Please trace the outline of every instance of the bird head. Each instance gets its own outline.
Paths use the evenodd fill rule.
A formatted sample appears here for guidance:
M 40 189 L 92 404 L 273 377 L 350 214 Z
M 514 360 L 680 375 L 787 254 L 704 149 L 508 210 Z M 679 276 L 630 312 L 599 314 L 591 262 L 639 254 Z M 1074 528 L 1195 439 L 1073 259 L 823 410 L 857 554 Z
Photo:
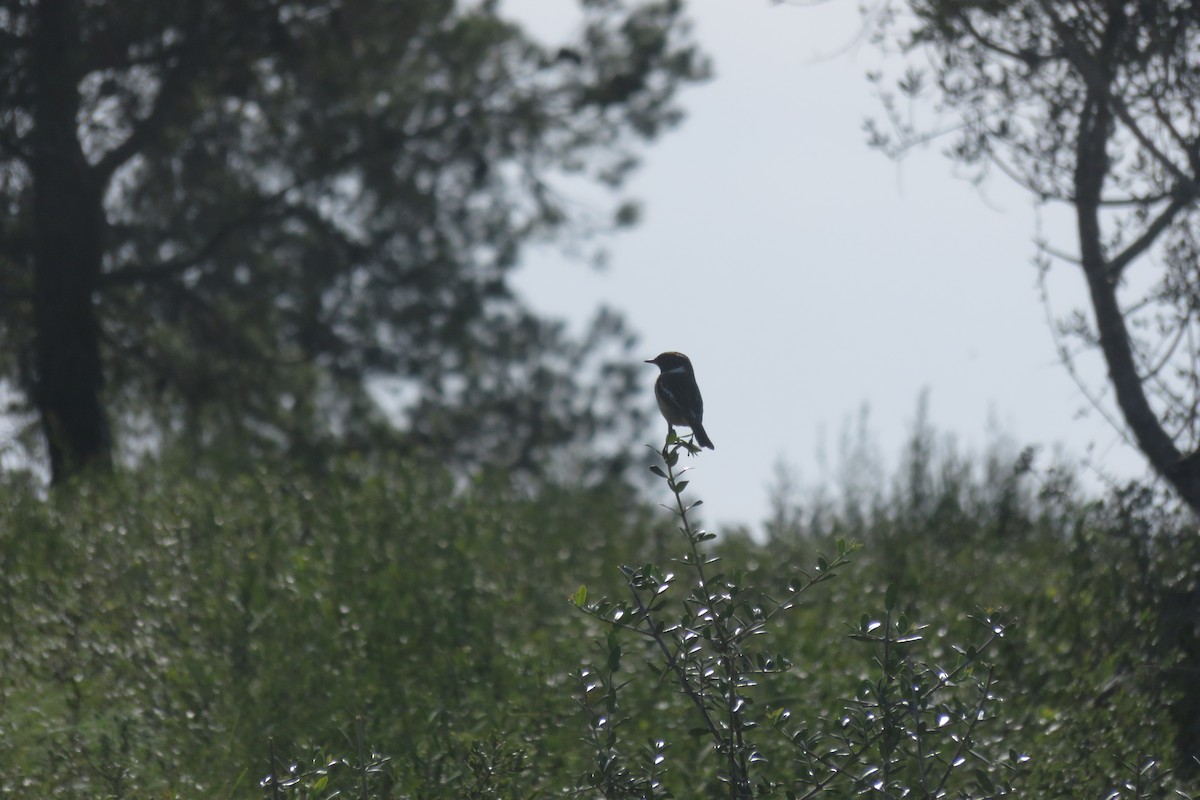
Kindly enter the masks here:
M 662 373 L 678 371 L 685 371 L 690 372 L 692 368 L 690 361 L 687 356 L 679 352 L 673 351 L 668 351 L 662 353 L 653 359 L 646 360 L 646 363 L 654 364 L 659 367 Z

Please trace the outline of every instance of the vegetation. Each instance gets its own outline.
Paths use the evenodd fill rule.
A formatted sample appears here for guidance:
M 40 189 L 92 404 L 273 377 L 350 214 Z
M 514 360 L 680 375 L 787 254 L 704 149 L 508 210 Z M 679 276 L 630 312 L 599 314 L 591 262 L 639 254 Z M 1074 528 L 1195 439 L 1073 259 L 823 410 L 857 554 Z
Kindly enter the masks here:
M 484 475 L 467 485 L 428 465 L 349 458 L 319 472 L 267 462 L 248 472 L 213 463 L 157 463 L 98 482 L 66 486 L 48 499 L 10 475 L 0 513 L 0 797 L 548 797 L 726 797 L 898 796 L 1151 797 L 1197 790 L 1196 768 L 1175 750 L 1176 732 L 1193 721 L 1178 704 L 1192 675 L 1173 672 L 1182 651 L 1196 646 L 1194 616 L 1165 624 L 1181 596 L 1195 592 L 1195 538 L 1153 493 L 1134 487 L 1088 502 L 1062 472 L 1033 470 L 1029 453 L 968 460 L 920 429 L 892 485 L 781 496 L 764 540 L 733 531 L 711 540 L 698 523 L 705 465 L 668 448 L 654 499 L 681 499 L 676 520 L 622 484 L 513 486 Z
M 1079 270 L 1088 290 L 1090 314 L 1077 310 L 1057 324 L 1061 358 L 1091 401 L 1139 448 L 1154 471 L 1194 513 L 1200 513 L 1200 365 L 1196 358 L 1200 303 L 1200 240 L 1196 235 L 1200 206 L 1200 6 L 1191 2 L 1126 3 L 1119 0 L 1020 0 L 998 3 L 951 0 L 908 0 L 880 3 L 871 19 L 878 42 L 897 42 L 913 62 L 893 87 L 881 85 L 889 126 L 870 125 L 873 144 L 898 157 L 915 144 L 953 132 L 948 154 L 980 182 L 996 171 L 1028 190 L 1039 205 L 1066 209 L 1076 223 L 1070 243 L 1039 241 L 1038 266 L 1043 274 L 1062 261 Z M 1169 669 L 1190 679 L 1178 683 L 1176 748 L 1188 765 L 1200 752 L 1200 653 L 1194 624 L 1178 621 L 1200 617 L 1200 598 L 1186 588 L 1160 610 L 1159 628 L 1183 639 L 1181 661 Z M 1099 355 L 1108 388 L 1084 387 L 1076 360 L 1084 354 Z M 936 110 L 936 120 L 926 123 L 901 108 Z
M 591 234 L 637 221 L 621 194 L 597 217 L 564 199 L 580 183 L 620 189 L 642 145 L 679 120 L 676 92 L 707 74 L 678 0 L 585 0 L 574 41 L 536 43 L 493 2 L 108 2 L 0 0 L 0 387 L 49 453 L 50 490 L 18 471 L 0 475 L 0 798 L 441 798 L 1188 797 L 1200 790 L 1200 545 L 1191 519 L 1144 486 L 1087 499 L 1062 470 L 1036 469 L 1033 451 L 965 458 L 919 423 L 896 477 L 851 456 L 845 485 L 779 495 L 762 536 L 702 529 L 703 457 L 686 476 L 693 444 L 668 436 L 649 492 L 628 482 L 632 432 L 641 429 L 622 319 L 603 311 L 580 339 L 529 312 L 507 279 L 527 241 L 586 242 Z M 961 160 L 1010 166 L 1040 197 L 1074 204 L 1102 350 L 1128 423 L 1154 465 L 1194 509 L 1200 477 L 1194 348 L 1197 178 L 1195 10 L 1185 4 L 934 3 L 919 3 L 915 47 L 932 46 L 947 109 L 963 114 Z M 1116 301 L 1123 277 L 1155 250 L 1165 275 L 1130 319 Z M 390 427 L 371 392 L 390 384 L 404 395 L 405 430 Z M 587 479 L 568 484 L 560 475 L 583 463 Z M 899 88 L 920 94 L 915 73 Z
M 1072 242 L 1040 242 L 1040 268 L 1062 261 L 1077 269 L 1087 285 L 1091 315 L 1078 311 L 1061 324 L 1062 357 L 1075 376 L 1075 356 L 1082 352 L 1100 354 L 1118 417 L 1151 466 L 1195 512 L 1200 513 L 1200 377 L 1196 361 L 1200 246 L 1196 233 L 1200 210 L 1200 13 L 1195 2 L 1125 2 L 1121 0 L 1018 0 L 996 3 L 973 0 L 887 0 L 873 7 L 869 22 L 878 41 L 897 43 L 912 60 L 900 79 L 882 92 L 890 125 L 870 125 L 873 144 L 894 155 L 948 132 L 953 134 L 947 153 L 980 182 L 996 171 L 1027 189 L 1038 204 L 1067 209 L 1076 224 Z M 901 110 L 933 107 L 937 118 L 926 123 Z
M 637 222 L 637 206 L 619 191 L 647 143 L 680 120 L 676 92 L 706 75 L 706 62 L 691 42 L 679 0 L 580 3 L 578 33 L 562 43 L 536 42 L 497 2 L 288 0 L 99 2 L 0 0 L 0 387 L 30 419 L 27 460 L 47 454 L 54 481 L 112 462 L 114 445 L 183 439 L 199 449 L 224 435 L 302 456 L 315 445 L 362 446 L 389 431 L 369 391 L 386 378 L 406 399 L 406 450 L 436 449 L 442 459 L 481 450 L 513 469 L 533 471 L 551 462 L 546 454 L 606 431 L 624 442 L 640 417 L 623 413 L 635 373 L 622 353 L 630 340 L 618 316 L 605 311 L 579 339 L 530 311 L 512 291 L 508 279 L 527 241 L 554 241 L 591 253 L 589 237 Z M 593 190 L 587 208 L 571 199 L 585 185 Z

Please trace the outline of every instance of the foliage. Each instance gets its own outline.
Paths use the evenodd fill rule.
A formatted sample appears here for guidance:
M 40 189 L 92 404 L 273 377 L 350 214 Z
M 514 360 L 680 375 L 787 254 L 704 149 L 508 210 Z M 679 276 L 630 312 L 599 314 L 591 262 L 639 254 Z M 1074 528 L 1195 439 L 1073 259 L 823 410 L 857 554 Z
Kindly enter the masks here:
M 53 403 L 76 410 L 105 384 L 92 425 L 106 404 L 143 445 L 174 437 L 203 444 L 225 434 L 266 447 L 377 440 L 384 427 L 368 390 L 383 377 L 400 386 L 414 448 L 455 451 L 474 436 L 514 468 L 530 471 L 542 463 L 530 455 L 604 432 L 627 437 L 629 372 L 620 356 L 630 338 L 616 315 L 606 311 L 581 338 L 535 314 L 513 293 L 509 278 L 525 243 L 545 240 L 592 252 L 595 237 L 637 220 L 620 186 L 637 164 L 641 146 L 681 120 L 676 91 L 707 74 L 677 1 L 581 3 L 578 37 L 556 44 L 536 42 L 497 2 L 270 0 L 230 3 L 89 2 L 0 2 L 0 206 L 0 382 L 43 412 Z M 72 260 L 49 248 L 54 223 L 77 248 Z M 585 187 L 602 187 L 587 207 L 577 201 Z M 69 300 L 77 305 L 75 316 L 49 313 Z M 55 206 L 53 215 L 36 214 L 38 197 Z M 69 446 L 47 426 L 52 448 Z
M 2 525 L 4 570 L 2 792 L 8 796 L 247 794 L 268 771 L 268 756 L 305 774 L 343 757 L 358 767 L 386 742 L 388 784 L 398 796 L 418 790 L 456 798 L 468 779 L 462 772 L 474 749 L 493 740 L 536 759 L 547 776 L 561 770 L 571 751 L 548 736 L 572 708 L 565 682 L 576 656 L 561 644 L 577 635 L 578 625 L 564 613 L 568 582 L 604 560 L 605 538 L 586 524 L 637 525 L 643 511 L 613 515 L 618 504 L 598 489 L 584 494 L 546 490 L 536 503 L 478 485 L 463 495 L 446 475 L 427 469 L 349 462 L 331 474 L 306 477 L 271 463 L 246 474 L 223 472 L 193 481 L 172 467 L 163 481 L 155 468 L 43 502 L 30 493 L 6 492 Z M 555 539 L 554 531 L 570 528 L 580 540 Z
M 1200 18 L 1196 3 L 1099 0 L 989 2 L 970 0 L 885 0 L 874 7 L 872 33 L 881 44 L 896 40 L 912 58 L 907 71 L 882 94 L 891 126 L 869 125 L 872 144 L 894 155 L 944 132 L 954 133 L 947 155 L 967 167 L 977 181 L 996 170 L 1026 188 L 1039 203 L 1068 208 L 1075 221 L 1073 245 L 1041 242 L 1040 265 L 1046 271 L 1056 259 L 1078 266 L 1086 282 L 1093 318 L 1077 312 L 1060 325 L 1062 358 L 1073 375 L 1081 375 L 1073 360 L 1080 350 L 1101 354 L 1112 396 L 1129 433 L 1153 467 L 1196 512 L 1200 510 L 1200 375 L 1195 360 L 1200 334 L 1197 228 L 1200 216 Z M 901 109 L 934 107 L 939 118 L 926 124 L 902 113 Z M 1101 393 L 1084 388 L 1099 407 Z
M 713 766 L 705 783 L 708 796 L 808 798 L 823 794 L 938 797 L 949 791 L 991 798 L 1009 793 L 1009 774 L 1025 759 L 1011 751 L 1007 761 L 987 754 L 996 743 L 979 732 L 982 724 L 997 717 L 994 670 L 981 661 L 982 652 L 1004 634 L 1005 624 L 988 618 L 980 620 L 989 631 L 981 643 L 955 648 L 957 662 L 945 669 L 920 660 L 917 648 L 925 636 L 898 607 L 895 583 L 887 591 L 881 620 L 863 613 L 851 638 L 871 644 L 877 673 L 862 677 L 854 694 L 829 716 L 782 705 L 758 707 L 760 698 L 779 691 L 776 678 L 793 670 L 791 660 L 759 645 L 814 588 L 829 581 L 848 564 L 853 547 L 839 538 L 836 558 L 817 557 L 813 572 L 801 571 L 787 581 L 777 599 L 749 584 L 741 570 L 729 576 L 714 569 L 721 560 L 704 549 L 715 536 L 693 526 L 689 514 L 701 501 L 684 504 L 683 493 L 689 483 L 676 468 L 683 450 L 694 456 L 699 449 L 669 432 L 661 454 L 664 466 L 651 468 L 667 485 L 688 550 L 677 560 L 692 587 L 690 593 L 675 603 L 668 602 L 678 577 L 651 563 L 638 569 L 623 567 L 631 601 L 588 601 L 583 587 L 573 598 L 577 606 L 610 626 L 604 663 L 585 667 L 581 674 L 581 704 L 590 714 L 597 769 L 587 775 L 589 784 L 607 798 L 685 796 L 686 785 L 670 790 L 663 778 L 668 738 L 655 739 L 641 751 L 643 763 L 639 771 L 627 766 L 617 729 L 629 721 L 618 697 L 624 686 L 615 678 L 624 652 L 616 631 L 629 631 L 653 646 L 649 667 L 660 685 L 676 685 L 697 725 L 690 734 L 708 741 Z M 764 725 L 776 733 L 774 748 L 757 729 Z M 697 775 L 686 775 L 694 791 Z
M 1196 718 L 1187 704 L 1186 648 L 1195 647 L 1195 560 L 1190 529 L 1152 492 L 1135 489 L 1088 501 L 1066 475 L 1036 470 L 1036 458 L 999 449 L 984 459 L 967 458 L 923 427 L 893 481 L 855 489 L 859 509 L 840 508 L 830 487 L 778 497 L 777 521 L 766 538 L 704 534 L 677 459 L 663 470 L 677 513 L 672 520 L 622 485 L 515 484 L 488 472 L 465 484 L 426 464 L 346 457 L 317 472 L 276 462 L 166 461 L 41 497 L 33 484 L 8 475 L 0 506 L 0 797 L 502 797 L 597 796 L 730 796 L 728 776 L 749 775 L 754 797 L 932 794 L 991 797 L 1008 785 L 1021 797 L 1156 797 L 1200 789 L 1174 745 L 1176 730 Z
M 853 508 L 839 508 L 826 490 L 778 496 L 769 564 L 810 558 L 815 548 L 840 536 L 862 543 L 858 566 L 866 580 L 857 593 L 883 597 L 887 585 L 900 587 L 903 611 L 915 618 L 974 609 L 988 614 L 1004 608 L 1009 620 L 1003 646 L 992 649 L 1001 689 L 1005 690 L 1003 744 L 1030 759 L 1015 787 L 1021 797 L 1157 797 L 1176 789 L 1198 792 L 1195 760 L 1184 746 L 1195 719 L 1194 672 L 1189 663 L 1197 643 L 1195 604 L 1199 557 L 1191 515 L 1162 492 L 1135 485 L 1112 490 L 1103 500 L 1088 499 L 1072 473 L 1057 465 L 1036 470 L 1037 450 L 996 442 L 985 458 L 970 458 L 922 423 L 916 429 L 892 485 L 866 494 L 853 491 Z M 946 617 L 937 630 L 962 635 L 962 624 Z M 1140 781 L 1142 794 L 1122 787 Z

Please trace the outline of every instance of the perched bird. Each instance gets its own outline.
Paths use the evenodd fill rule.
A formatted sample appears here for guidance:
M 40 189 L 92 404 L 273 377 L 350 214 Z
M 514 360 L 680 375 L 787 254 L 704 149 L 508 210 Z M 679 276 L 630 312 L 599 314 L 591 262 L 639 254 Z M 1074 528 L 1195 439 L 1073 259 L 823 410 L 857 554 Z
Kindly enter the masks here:
M 655 384 L 655 393 L 659 409 L 673 432 L 675 425 L 687 426 L 692 430 L 698 444 L 709 449 L 715 449 L 702 424 L 703 414 L 703 401 L 696 382 L 692 364 L 686 355 L 669 350 L 646 362 L 659 366 L 660 372 Z

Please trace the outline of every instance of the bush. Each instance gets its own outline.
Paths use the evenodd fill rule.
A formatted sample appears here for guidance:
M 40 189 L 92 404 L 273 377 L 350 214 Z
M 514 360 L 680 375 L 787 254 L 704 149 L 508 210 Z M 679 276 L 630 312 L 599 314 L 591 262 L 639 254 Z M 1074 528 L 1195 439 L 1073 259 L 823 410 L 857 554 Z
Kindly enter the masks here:
M 473 759 L 498 742 L 537 761 L 542 775 L 569 772 L 576 736 L 561 729 L 574 712 L 567 681 L 580 653 L 569 645 L 583 634 L 566 601 L 571 582 L 614 560 L 608 532 L 644 527 L 644 511 L 602 489 L 583 491 L 548 487 L 535 499 L 481 485 L 456 488 L 450 476 L 395 464 L 346 463 L 325 475 L 297 475 L 273 465 L 249 473 L 186 478 L 184 469 L 162 464 L 42 501 L 30 492 L 7 492 L 0 513 L 3 654 L 0 790 L 11 796 L 195 796 L 230 793 L 253 796 L 272 765 L 311 765 L 380 750 L 389 760 L 373 777 L 384 794 L 459 797 Z
M 468 482 L 424 465 L 351 459 L 312 473 L 281 465 L 154 464 L 49 496 L 9 477 L 0 511 L 0 797 L 615 797 L 996 796 L 1053 797 L 1156 797 L 1197 790 L 1189 756 L 1196 715 L 1196 539 L 1193 525 L 1147 490 L 1131 487 L 1098 501 L 1083 497 L 1066 473 L 1037 473 L 1027 452 L 972 460 L 925 440 L 889 484 L 857 487 L 854 502 L 835 502 L 827 489 L 780 500 L 767 536 L 705 534 L 675 461 L 664 465 L 666 498 L 678 503 L 675 523 L 630 487 L 508 486 L 494 476 Z

